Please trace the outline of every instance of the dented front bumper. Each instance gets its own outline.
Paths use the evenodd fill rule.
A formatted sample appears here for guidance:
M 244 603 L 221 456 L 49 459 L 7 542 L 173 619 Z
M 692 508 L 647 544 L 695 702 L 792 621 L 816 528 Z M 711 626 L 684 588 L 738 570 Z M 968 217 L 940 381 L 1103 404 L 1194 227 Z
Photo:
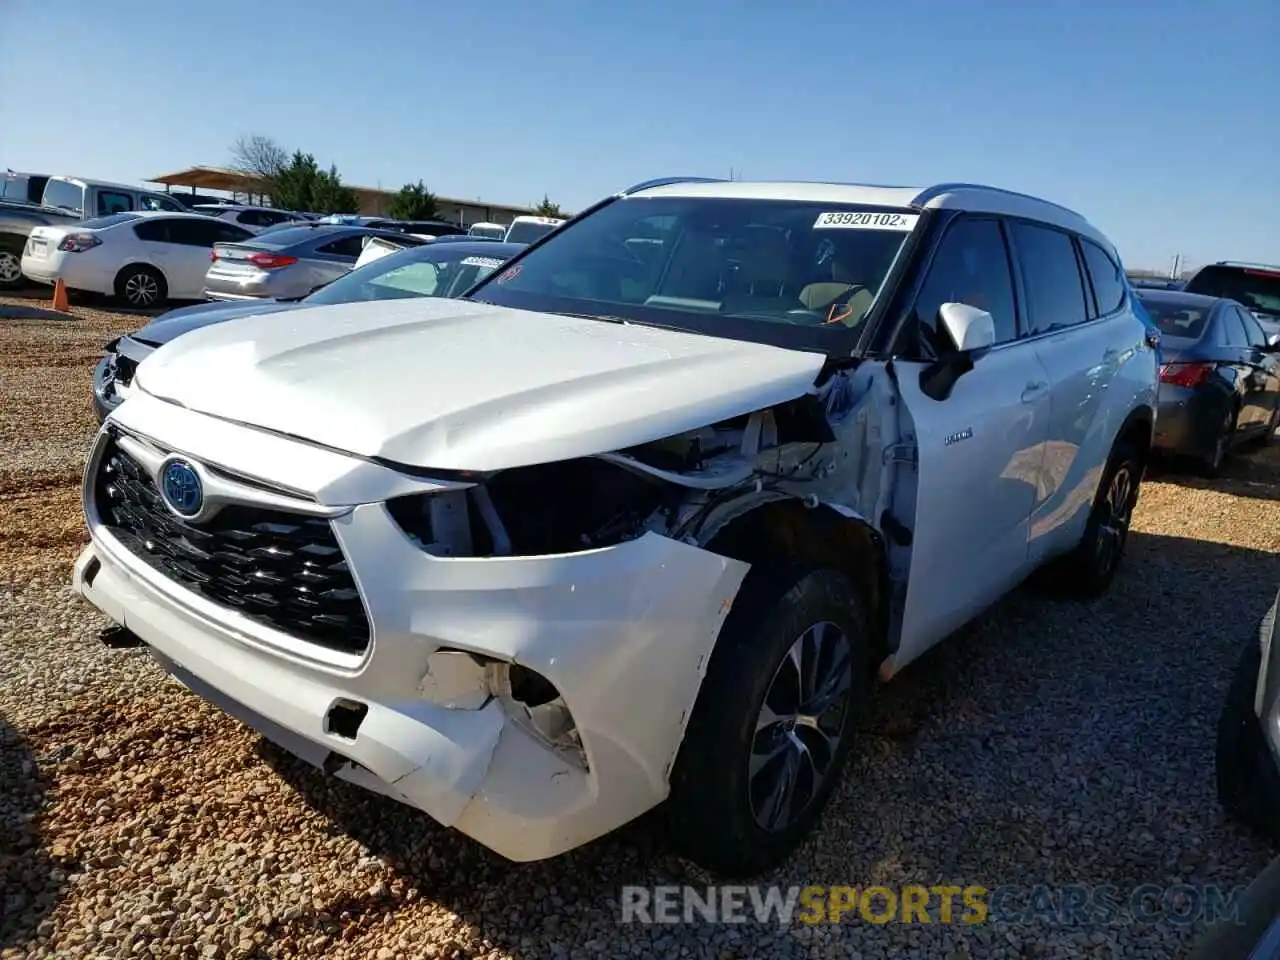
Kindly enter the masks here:
M 304 644 L 275 642 L 269 631 L 251 628 L 239 615 L 183 588 L 133 556 L 86 504 L 93 539 L 75 565 L 74 587 L 105 614 L 144 640 L 160 663 L 186 685 L 289 751 L 345 779 L 411 805 L 514 861 L 551 857 L 611 831 L 660 802 L 716 636 L 747 565 L 653 534 L 616 546 L 575 554 L 544 557 L 443 558 L 423 552 L 402 533 L 381 503 L 360 504 L 332 523 L 370 615 L 371 641 L 366 652 L 349 660 L 308 656 Z M 569 711 L 581 746 L 581 761 L 538 735 L 508 702 L 497 696 L 467 696 L 466 679 L 431 670 L 442 649 L 468 652 L 490 662 L 520 664 L 552 683 Z M 238 470 L 236 445 L 220 446 L 212 430 L 199 433 L 202 448 L 181 451 Z M 354 732 L 332 722 L 334 706 L 365 711 Z M 286 457 L 295 441 L 271 437 Z M 145 408 L 131 401 L 121 411 Z

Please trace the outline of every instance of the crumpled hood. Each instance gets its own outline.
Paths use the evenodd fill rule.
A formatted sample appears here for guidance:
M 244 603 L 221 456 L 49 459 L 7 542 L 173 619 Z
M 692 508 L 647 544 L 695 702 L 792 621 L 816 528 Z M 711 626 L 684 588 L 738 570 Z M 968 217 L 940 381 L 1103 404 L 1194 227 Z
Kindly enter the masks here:
M 485 471 L 601 453 L 661 438 L 791 399 L 809 391 L 824 362 L 823 355 L 660 329 L 530 312 L 459 300 L 416 298 L 325 306 L 239 319 L 193 331 L 157 350 L 140 364 L 134 384 L 148 393 L 201 412 L 287 434 L 355 454 L 424 468 Z
M 165 344 L 178 336 L 196 329 L 244 316 L 277 312 L 298 307 L 299 303 L 270 300 L 257 300 L 238 302 L 207 302 L 167 311 L 130 335 L 134 340 L 153 345 Z

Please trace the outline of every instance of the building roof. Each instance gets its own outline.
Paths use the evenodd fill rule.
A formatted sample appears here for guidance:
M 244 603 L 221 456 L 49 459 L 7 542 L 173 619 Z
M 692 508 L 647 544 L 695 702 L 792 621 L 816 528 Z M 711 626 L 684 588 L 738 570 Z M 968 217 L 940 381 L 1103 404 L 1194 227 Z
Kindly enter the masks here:
M 257 193 L 266 192 L 264 182 L 259 178 L 228 168 L 200 165 L 185 169 L 148 178 L 146 182 L 200 189 L 221 190 L 236 193 Z M 515 215 L 527 215 L 534 209 L 530 206 L 497 203 L 476 199 L 459 198 L 437 195 L 438 202 L 444 205 L 461 205 L 509 212 Z M 386 198 L 394 195 L 398 191 L 347 184 L 359 196 Z

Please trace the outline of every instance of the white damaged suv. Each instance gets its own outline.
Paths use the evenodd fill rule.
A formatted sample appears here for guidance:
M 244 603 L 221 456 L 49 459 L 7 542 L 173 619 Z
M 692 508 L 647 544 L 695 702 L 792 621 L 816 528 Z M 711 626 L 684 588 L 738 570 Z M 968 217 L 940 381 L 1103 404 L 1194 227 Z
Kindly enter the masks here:
M 1049 202 L 989 187 L 950 183 L 926 189 L 673 179 L 645 183 L 602 201 L 529 248 L 462 299 L 355 303 L 246 318 L 188 333 L 141 363 L 130 398 L 105 421 L 87 464 L 83 501 L 92 539 L 74 568 L 75 587 L 192 689 L 325 771 L 403 801 L 515 861 L 546 858 L 583 844 L 664 803 L 677 849 L 721 875 L 753 874 L 785 858 L 813 826 L 836 782 L 871 690 L 1041 567 L 1056 584 L 1087 594 L 1106 588 L 1120 559 L 1154 429 L 1158 338 L 1139 317 L 1113 245 L 1081 216 Z

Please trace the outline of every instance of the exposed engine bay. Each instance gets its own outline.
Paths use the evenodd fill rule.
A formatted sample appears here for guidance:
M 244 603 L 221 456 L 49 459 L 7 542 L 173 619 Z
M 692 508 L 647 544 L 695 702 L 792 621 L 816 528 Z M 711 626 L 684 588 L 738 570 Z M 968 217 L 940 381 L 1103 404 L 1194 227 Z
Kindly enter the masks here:
M 395 499 L 387 505 L 400 526 L 425 550 L 447 556 L 549 555 L 607 547 L 651 532 L 703 546 L 726 524 L 765 502 L 789 498 L 814 508 L 823 505 L 889 533 L 898 543 L 909 542 L 910 512 L 900 518 L 894 515 L 895 469 L 905 461 L 895 450 L 910 439 L 910 423 L 899 424 L 906 415 L 885 365 L 864 364 L 828 374 L 813 391 L 781 404 L 631 448 L 566 461 L 497 471 L 469 489 Z M 914 500 L 914 474 L 902 500 L 908 507 Z

